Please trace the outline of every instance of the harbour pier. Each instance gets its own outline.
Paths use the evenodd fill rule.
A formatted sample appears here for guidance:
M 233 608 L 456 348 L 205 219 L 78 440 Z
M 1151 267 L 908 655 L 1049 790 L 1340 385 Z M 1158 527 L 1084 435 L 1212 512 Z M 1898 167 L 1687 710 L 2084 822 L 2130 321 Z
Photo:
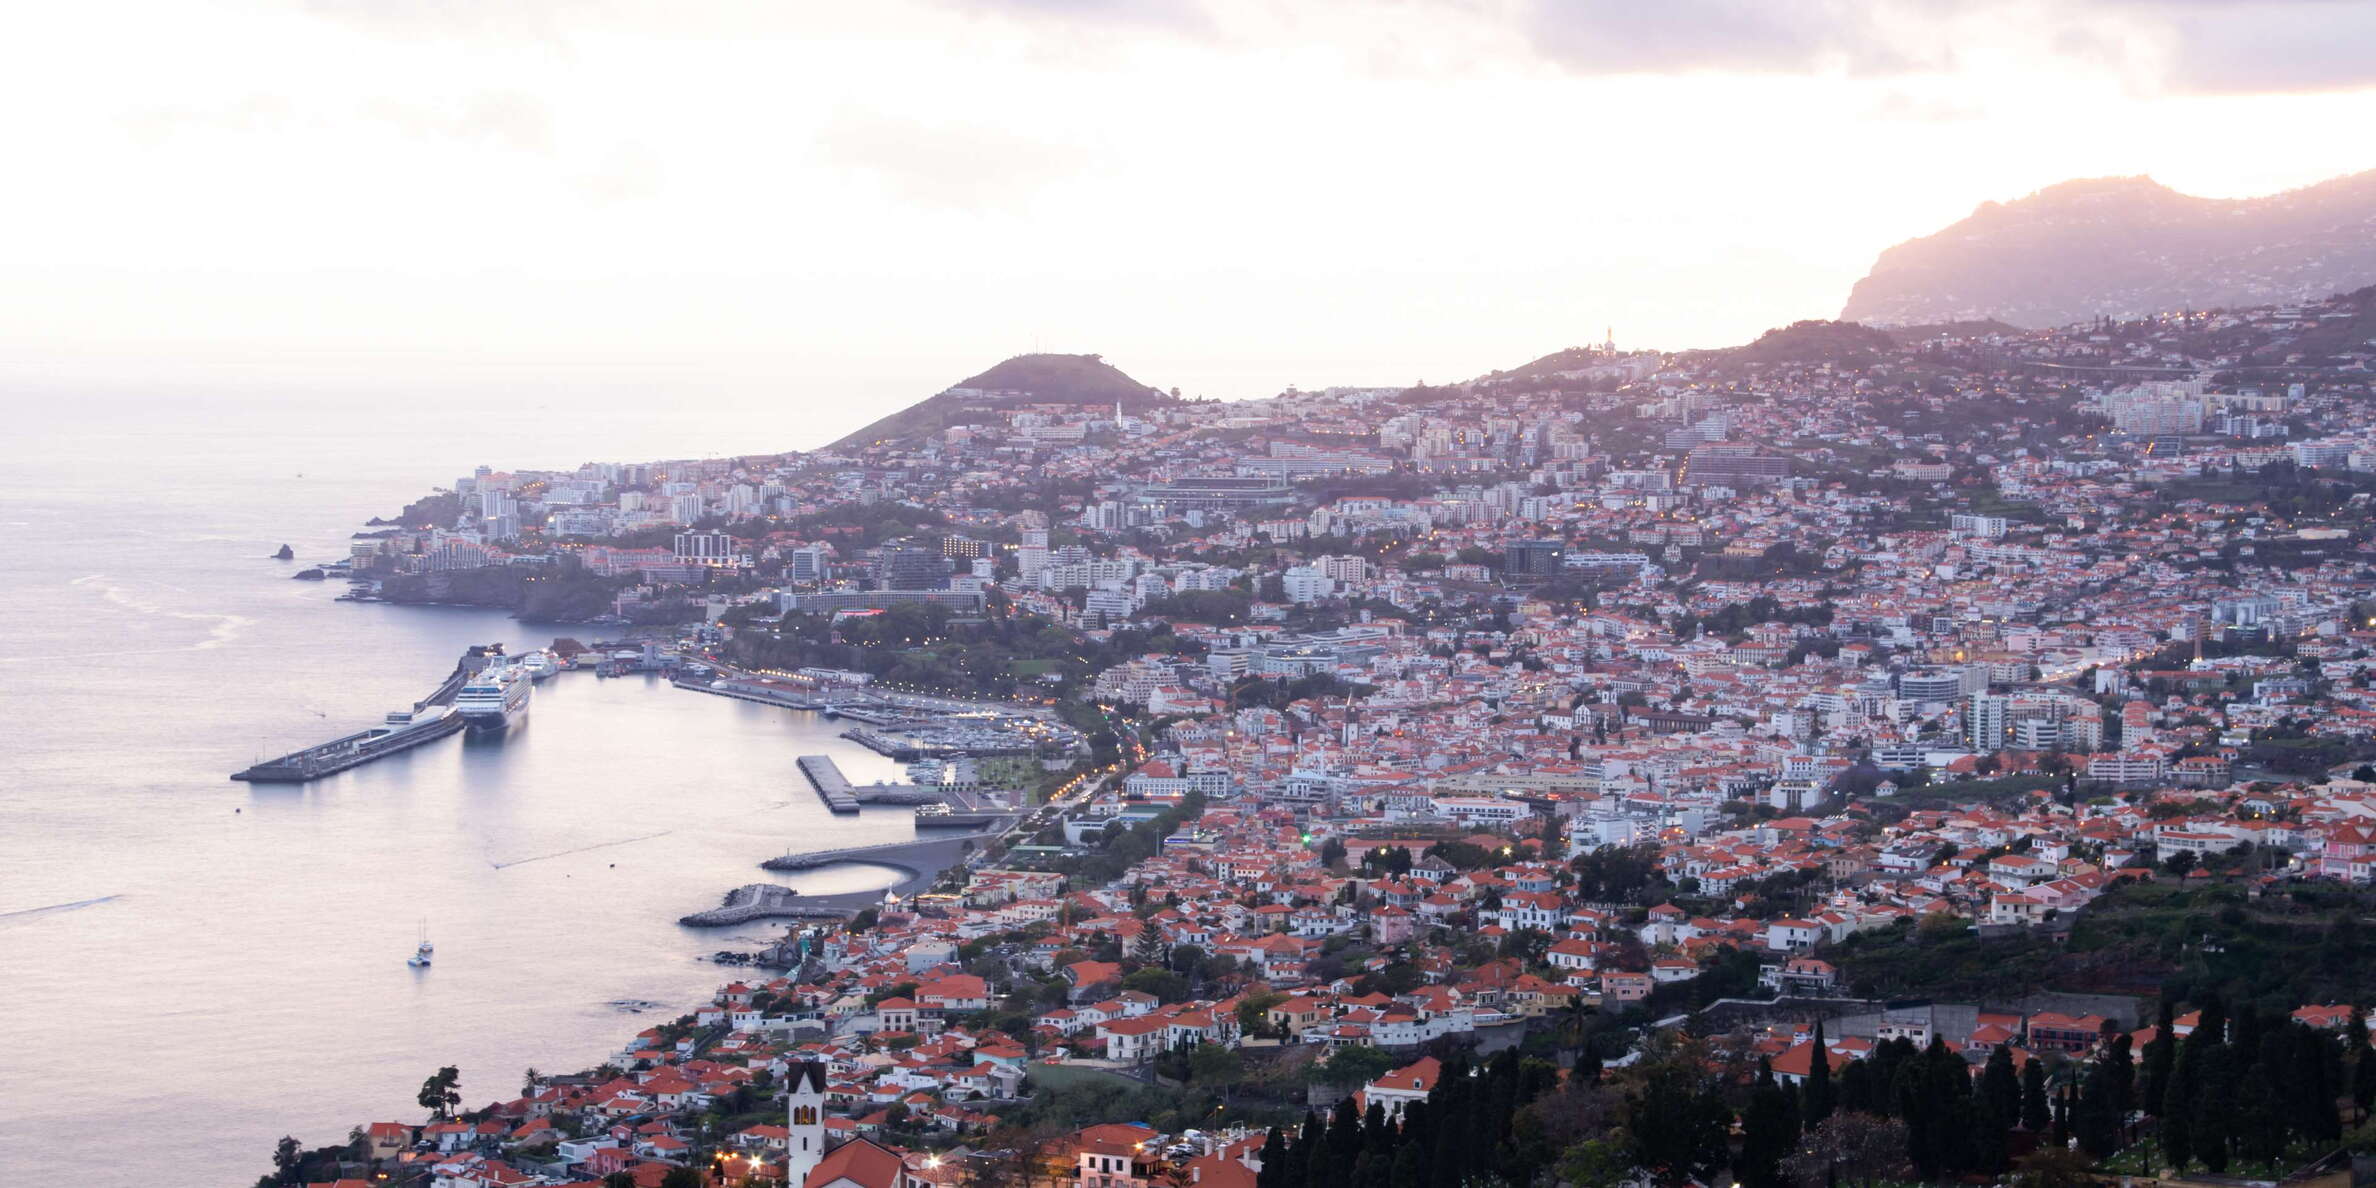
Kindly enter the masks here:
M 811 755 L 798 757 L 797 765 L 812 784 L 828 808 L 836 814 L 860 812 L 861 804 L 852 791 L 852 786 L 829 756 Z
M 998 830 L 984 830 L 976 833 L 784 855 L 762 861 L 761 868 L 773 871 L 802 871 L 843 862 L 854 862 L 908 868 L 907 860 L 929 850 L 936 851 L 953 844 L 989 839 L 1000 835 Z
M 391 714 L 386 723 L 271 759 L 264 760 L 231 775 L 232 780 L 261 783 L 301 783 L 321 778 L 388 756 L 406 751 L 460 731 L 466 723 L 451 706 L 462 685 L 485 664 L 486 650 L 474 647 L 462 657 L 453 671 L 432 693 L 413 704 L 410 711 Z

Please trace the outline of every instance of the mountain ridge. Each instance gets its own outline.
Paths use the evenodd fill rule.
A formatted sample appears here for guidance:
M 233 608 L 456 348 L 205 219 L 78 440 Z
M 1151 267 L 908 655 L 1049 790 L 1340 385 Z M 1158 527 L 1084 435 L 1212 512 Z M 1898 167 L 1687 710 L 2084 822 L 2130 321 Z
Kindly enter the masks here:
M 2355 289 L 2376 280 L 2376 169 L 2260 197 L 2222 200 L 2184 194 L 2143 175 L 2072 179 L 2008 202 L 1987 201 L 1953 225 L 1884 250 L 1844 303 L 1839 319 L 1883 327 L 1995 318 L 2028 329 L 2068 324 L 2099 316 L 2132 317 L 2174 310 L 2288 303 Z

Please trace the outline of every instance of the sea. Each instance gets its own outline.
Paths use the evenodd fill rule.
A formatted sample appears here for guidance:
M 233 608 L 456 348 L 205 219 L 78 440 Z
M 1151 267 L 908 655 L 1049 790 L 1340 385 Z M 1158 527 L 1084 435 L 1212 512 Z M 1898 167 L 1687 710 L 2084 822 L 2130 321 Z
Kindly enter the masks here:
M 268 1169 L 277 1139 L 335 1143 L 364 1122 L 420 1118 L 417 1089 L 439 1066 L 456 1065 L 471 1106 L 516 1096 L 526 1071 L 589 1068 L 738 975 L 708 957 L 780 937 L 780 924 L 698 931 L 674 923 L 743 883 L 778 880 L 812 893 L 869 891 L 895 883 L 899 871 L 855 865 L 779 877 L 758 868 L 771 855 L 913 837 L 907 809 L 829 815 L 794 766 L 801 754 L 831 754 L 856 781 L 898 777 L 898 769 L 808 714 L 674 689 L 657 678 L 564 673 L 538 685 L 527 721 L 497 741 L 452 737 L 309 785 L 246 785 L 227 776 L 255 760 L 366 727 L 430 692 L 472 643 L 524 649 L 597 629 L 523 626 L 497 611 L 338 603 L 344 583 L 291 580 L 304 563 L 344 557 L 351 532 L 479 465 L 541 467 L 815 447 L 830 419 L 783 411 L 694 416 L 660 401 L 365 400 L 12 391 L 0 395 L 0 1053 L 0 1184 L 247 1186 Z M 406 965 L 423 936 L 436 945 L 430 969 Z

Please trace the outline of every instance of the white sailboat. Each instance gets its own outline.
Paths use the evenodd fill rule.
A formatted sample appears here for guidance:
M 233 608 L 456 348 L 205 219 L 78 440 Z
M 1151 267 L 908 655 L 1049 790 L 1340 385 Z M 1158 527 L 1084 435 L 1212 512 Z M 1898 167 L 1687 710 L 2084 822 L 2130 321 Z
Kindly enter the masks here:
M 434 946 L 427 937 L 424 924 L 422 936 L 414 953 L 408 960 L 408 965 L 417 968 L 427 967 L 432 964 Z

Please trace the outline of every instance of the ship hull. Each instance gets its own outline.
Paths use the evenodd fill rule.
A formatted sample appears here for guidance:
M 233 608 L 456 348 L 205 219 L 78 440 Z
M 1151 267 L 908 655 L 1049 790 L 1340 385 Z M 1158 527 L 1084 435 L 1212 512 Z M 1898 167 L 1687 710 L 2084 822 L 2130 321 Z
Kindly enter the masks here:
M 467 732 L 472 736 L 485 737 L 503 734 L 526 717 L 528 708 L 524 702 L 520 705 L 503 713 L 466 713 L 462 715 Z

